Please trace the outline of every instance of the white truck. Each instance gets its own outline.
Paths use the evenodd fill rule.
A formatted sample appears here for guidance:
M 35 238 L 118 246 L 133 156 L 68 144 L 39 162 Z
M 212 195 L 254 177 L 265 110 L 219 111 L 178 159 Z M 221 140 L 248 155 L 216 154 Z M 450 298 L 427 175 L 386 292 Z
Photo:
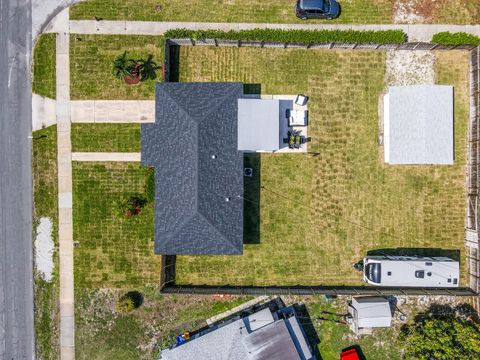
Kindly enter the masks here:
M 363 275 L 364 281 L 371 285 L 397 287 L 433 287 L 437 288 L 454 287 L 459 287 L 459 262 L 447 257 L 396 256 L 366 256 L 363 261 Z

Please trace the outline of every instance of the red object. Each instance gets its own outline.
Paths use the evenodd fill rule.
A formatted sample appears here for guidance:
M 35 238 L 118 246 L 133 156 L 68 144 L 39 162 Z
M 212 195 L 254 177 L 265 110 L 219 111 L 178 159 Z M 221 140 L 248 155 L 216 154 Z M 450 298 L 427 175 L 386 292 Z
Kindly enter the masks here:
M 341 360 L 359 360 L 359 357 L 357 352 L 355 348 L 352 348 L 341 352 L 340 357 Z

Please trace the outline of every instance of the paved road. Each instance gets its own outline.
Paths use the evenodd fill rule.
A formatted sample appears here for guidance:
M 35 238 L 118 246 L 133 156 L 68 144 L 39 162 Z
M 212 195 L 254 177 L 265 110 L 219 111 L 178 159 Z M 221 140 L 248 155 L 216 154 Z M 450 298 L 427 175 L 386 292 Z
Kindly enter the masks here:
M 32 254 L 32 229 L 31 142 L 28 138 L 31 128 L 31 99 L 29 62 L 31 47 L 31 0 L 0 0 L 0 359 L 9 360 L 34 359 L 33 303 Z

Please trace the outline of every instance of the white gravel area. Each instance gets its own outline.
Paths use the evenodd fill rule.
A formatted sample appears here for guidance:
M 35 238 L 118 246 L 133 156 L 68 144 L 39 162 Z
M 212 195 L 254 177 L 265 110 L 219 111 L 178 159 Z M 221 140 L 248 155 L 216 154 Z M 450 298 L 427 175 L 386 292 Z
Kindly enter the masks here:
M 54 243 L 52 239 L 52 223 L 50 219 L 46 217 L 41 217 L 37 229 L 37 235 L 35 241 L 35 263 L 36 269 L 40 274 L 44 280 L 49 282 L 52 280 L 52 276 L 54 267 L 53 257 L 54 251 Z
M 425 21 L 425 19 L 414 11 L 415 7 L 419 0 L 395 0 L 394 7 L 394 23 L 403 23 L 410 24 L 421 23 Z M 426 1 L 432 1 L 428 0 Z
M 432 51 L 420 51 L 398 50 L 387 50 L 386 65 L 386 75 L 385 77 L 387 86 L 396 85 L 435 84 L 435 57 Z

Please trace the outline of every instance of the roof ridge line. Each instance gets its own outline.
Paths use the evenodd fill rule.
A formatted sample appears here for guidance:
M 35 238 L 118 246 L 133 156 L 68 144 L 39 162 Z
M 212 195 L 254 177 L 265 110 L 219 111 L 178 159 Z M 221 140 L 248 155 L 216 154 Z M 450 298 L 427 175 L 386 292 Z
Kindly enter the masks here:
M 228 242 L 233 249 L 236 250 L 236 249 L 235 245 L 231 242 L 231 240 L 224 236 L 224 234 L 220 231 L 217 228 L 214 224 L 199 211 L 197 211 L 197 214 L 203 218 L 207 223 L 211 225 L 211 226 L 217 233 L 221 235 L 222 238 Z

